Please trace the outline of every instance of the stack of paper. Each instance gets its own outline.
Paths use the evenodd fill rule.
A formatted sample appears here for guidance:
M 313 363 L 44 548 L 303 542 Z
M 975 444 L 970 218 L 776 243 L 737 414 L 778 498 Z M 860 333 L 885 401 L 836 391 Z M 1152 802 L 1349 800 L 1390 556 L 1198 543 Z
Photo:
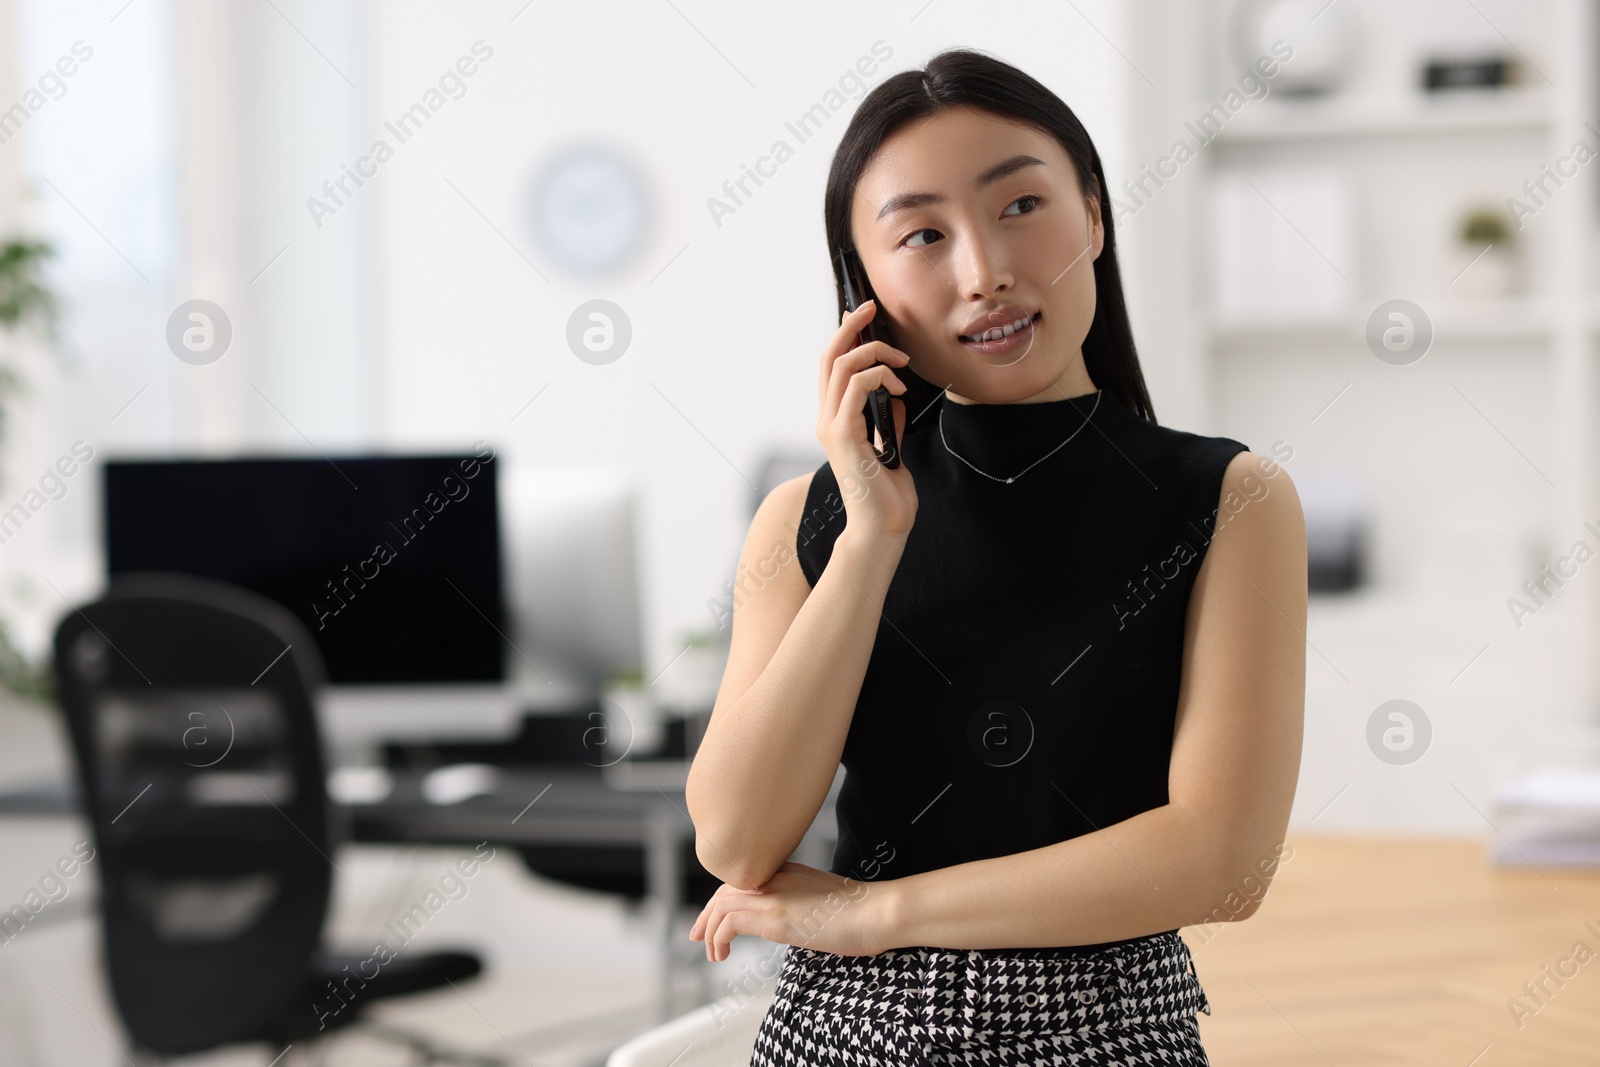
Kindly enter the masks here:
M 1551 766 L 1536 769 L 1503 785 L 1495 794 L 1495 824 L 1497 831 L 1492 850 L 1493 863 L 1504 866 L 1529 866 L 1600 867 L 1600 767 Z

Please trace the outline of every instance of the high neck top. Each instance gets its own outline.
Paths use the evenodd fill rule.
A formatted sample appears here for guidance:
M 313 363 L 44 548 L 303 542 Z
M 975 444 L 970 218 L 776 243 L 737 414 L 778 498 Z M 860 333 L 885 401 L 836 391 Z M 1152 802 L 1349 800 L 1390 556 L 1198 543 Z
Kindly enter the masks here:
M 838 840 L 830 870 L 861 880 L 891 878 L 1051 845 L 1165 804 L 1188 600 L 1216 523 L 1223 471 L 1245 443 L 1163 427 L 1136 415 L 1110 390 L 1027 404 L 962 404 L 940 395 L 901 442 L 903 463 L 916 483 L 919 509 L 889 587 L 841 758 L 846 774 L 837 802 Z M 813 588 L 821 579 L 847 515 L 831 465 L 824 462 L 812 476 L 795 545 L 802 571 Z M 1010 484 L 978 474 L 951 451 L 998 479 L 1017 476 Z
M 1109 391 L 1102 389 L 1078 396 L 1027 403 L 991 404 L 954 402 L 945 394 L 924 417 L 935 420 L 928 432 L 942 433 L 946 448 L 978 470 L 998 479 L 1032 476 L 1043 463 L 1072 464 L 1072 457 L 1062 455 L 1076 447 L 1085 434 L 1094 434 L 1090 419 L 1114 420 L 1117 416 L 1104 410 L 1109 406 L 1122 407 Z

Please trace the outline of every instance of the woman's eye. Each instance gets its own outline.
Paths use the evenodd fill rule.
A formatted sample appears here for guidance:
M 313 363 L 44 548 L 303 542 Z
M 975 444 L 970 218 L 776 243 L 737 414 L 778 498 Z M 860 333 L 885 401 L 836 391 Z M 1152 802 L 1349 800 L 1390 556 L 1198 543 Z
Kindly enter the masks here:
M 1010 214 L 1010 208 L 1015 206 L 1024 202 L 1031 202 L 1035 207 L 1040 199 L 1037 195 L 1029 195 L 1020 198 L 1012 203 L 1003 214 Z M 1030 206 L 1030 211 L 1025 213 L 1030 213 L 1035 208 Z
M 927 234 L 937 234 L 938 231 L 930 228 L 913 232 L 903 243 L 912 247 L 924 247 L 928 242 L 918 242 L 917 238 Z

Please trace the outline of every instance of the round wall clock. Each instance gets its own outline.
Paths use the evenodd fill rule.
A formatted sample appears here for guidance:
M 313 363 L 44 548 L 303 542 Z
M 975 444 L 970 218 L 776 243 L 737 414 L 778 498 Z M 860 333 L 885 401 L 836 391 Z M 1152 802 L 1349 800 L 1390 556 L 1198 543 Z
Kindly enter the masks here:
M 571 272 L 586 274 L 603 272 L 622 265 L 641 245 L 646 229 L 647 203 L 644 184 L 637 172 L 620 154 L 600 145 L 583 145 L 560 152 L 543 166 L 535 183 L 533 198 L 533 227 L 536 240 L 548 257 Z

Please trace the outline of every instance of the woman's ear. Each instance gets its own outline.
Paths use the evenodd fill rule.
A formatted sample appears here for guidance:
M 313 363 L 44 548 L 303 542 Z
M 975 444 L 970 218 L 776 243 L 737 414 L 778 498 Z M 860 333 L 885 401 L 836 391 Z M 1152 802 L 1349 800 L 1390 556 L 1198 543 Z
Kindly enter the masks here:
M 1105 231 L 1101 211 L 1101 201 L 1098 176 L 1094 178 L 1095 189 L 1085 197 L 1090 227 L 1090 242 L 1092 250 L 1092 259 L 1097 260 L 1103 249 Z

